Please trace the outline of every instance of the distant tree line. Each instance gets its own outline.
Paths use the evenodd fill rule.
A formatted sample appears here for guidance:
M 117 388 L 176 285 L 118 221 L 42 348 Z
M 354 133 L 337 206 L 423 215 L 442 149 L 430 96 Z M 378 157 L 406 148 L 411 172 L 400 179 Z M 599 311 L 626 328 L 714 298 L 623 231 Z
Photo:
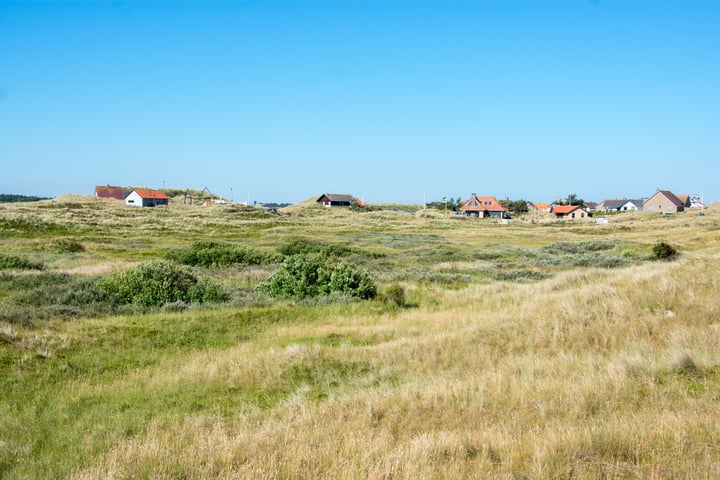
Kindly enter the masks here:
M 505 208 L 514 214 L 528 213 L 528 206 L 527 202 L 523 199 L 515 200 L 503 199 L 498 202 Z
M 556 202 L 557 205 L 572 206 L 584 206 L 584 200 L 573 193 L 570 193 L 566 199 L 558 199 Z
M 445 210 L 457 212 L 464 202 L 463 198 L 459 196 L 455 199 L 452 197 L 449 198 L 445 197 L 442 200 L 426 203 L 426 208 L 431 208 L 441 210 Z
M 50 198 L 46 197 L 28 196 L 23 195 L 11 194 L 0 194 L 0 203 L 8 203 L 27 202 L 31 202 L 43 200 L 47 200 Z

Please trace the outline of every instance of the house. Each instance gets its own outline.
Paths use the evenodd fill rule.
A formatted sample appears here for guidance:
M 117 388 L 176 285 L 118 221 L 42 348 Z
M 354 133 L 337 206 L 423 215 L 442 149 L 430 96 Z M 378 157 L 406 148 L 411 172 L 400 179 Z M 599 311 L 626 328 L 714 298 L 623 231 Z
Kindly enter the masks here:
M 533 210 L 543 212 L 549 212 L 551 208 L 551 204 L 547 203 L 529 202 L 528 201 L 528 206 L 529 210 Z
M 116 186 L 107 185 L 105 186 L 95 186 L 94 192 L 94 196 L 98 198 L 110 198 L 120 200 L 124 200 L 127 195 L 132 191 L 132 188 L 127 188 Z
M 624 199 L 607 199 L 603 201 L 597 206 L 596 210 L 600 212 L 616 212 L 620 211 L 621 206 L 625 204 L 628 200 L 623 198 Z
M 642 199 L 628 199 L 620 206 L 618 211 L 624 212 L 625 211 L 642 211 L 644 202 Z
M 584 206 L 587 211 L 592 213 L 596 211 L 598 207 L 598 204 L 595 202 L 586 201 L 588 202 L 584 202 Z
M 658 190 L 644 202 L 643 207 L 644 211 L 663 213 L 663 214 L 680 212 L 684 210 L 684 202 L 681 200 L 671 192 L 666 190 Z
M 469 199 L 459 208 L 461 214 L 465 216 L 481 218 L 487 217 L 510 218 L 508 210 L 501 205 L 494 196 L 478 196 L 473 193 Z
M 690 195 L 686 194 L 676 194 L 675 196 L 681 201 L 685 209 L 686 208 L 691 208 L 692 202 L 691 204 L 691 199 Z
M 355 198 L 351 195 L 347 194 L 334 194 L 324 193 L 315 201 L 326 207 L 330 207 L 345 206 L 349 207 L 357 203 Z
M 583 219 L 590 218 L 591 214 L 583 206 L 577 205 L 558 205 L 553 207 L 552 211 L 553 217 L 558 218 Z
M 169 197 L 164 193 L 158 190 L 142 189 L 135 188 L 125 199 L 125 204 L 129 206 L 146 207 L 151 207 L 169 204 Z

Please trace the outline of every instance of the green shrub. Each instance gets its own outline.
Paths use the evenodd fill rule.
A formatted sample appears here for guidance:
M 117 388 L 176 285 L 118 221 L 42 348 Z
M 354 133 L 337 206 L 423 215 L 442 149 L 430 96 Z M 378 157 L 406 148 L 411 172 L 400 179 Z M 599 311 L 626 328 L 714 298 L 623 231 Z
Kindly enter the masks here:
M 402 308 L 407 305 L 405 290 L 402 286 L 397 284 L 392 284 L 385 293 L 382 298 L 383 302 L 394 307 Z
M 84 246 L 76 240 L 68 239 L 58 239 L 53 242 L 54 250 L 60 253 L 76 253 L 81 252 L 85 250 Z
M 306 239 L 292 239 L 277 247 L 278 252 L 285 256 L 315 254 L 321 254 L 326 256 L 345 257 L 356 252 L 352 249 L 343 245 L 331 244 L 326 244 L 318 241 Z
M 225 301 L 227 297 L 222 294 L 221 288 L 208 281 L 198 282 L 197 278 L 187 269 L 172 263 L 164 261 L 152 261 L 141 264 L 134 268 L 117 273 L 100 281 L 99 285 L 107 294 L 120 303 L 147 306 L 152 306 L 175 302 Z
M 351 265 L 333 262 L 318 254 L 294 255 L 287 258 L 280 269 L 273 274 L 264 282 L 258 285 L 258 290 L 274 297 L 282 297 L 303 298 L 334 294 L 339 294 L 366 299 L 375 298 L 377 290 L 373 280 L 366 272 Z
M 280 262 L 281 258 L 275 254 L 262 252 L 243 246 L 224 243 L 205 241 L 194 242 L 189 248 L 171 251 L 165 254 L 166 259 L 172 260 L 185 265 L 206 267 L 217 266 L 228 266 L 237 264 L 252 265 L 260 265 Z
M 655 260 L 669 260 L 677 255 L 677 250 L 671 245 L 665 242 L 659 242 L 653 246 L 652 251 L 652 258 Z
M 42 263 L 29 260 L 25 258 L 0 253 L 0 270 L 4 269 L 9 270 L 43 270 L 44 266 Z

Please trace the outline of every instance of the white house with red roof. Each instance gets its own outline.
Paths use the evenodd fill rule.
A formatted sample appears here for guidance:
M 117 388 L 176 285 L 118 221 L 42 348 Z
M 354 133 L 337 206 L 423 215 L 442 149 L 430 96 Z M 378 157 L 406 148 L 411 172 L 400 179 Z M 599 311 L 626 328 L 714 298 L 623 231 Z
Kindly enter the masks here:
M 125 199 L 125 204 L 128 206 L 147 207 L 151 207 L 165 205 L 166 207 L 169 203 L 169 198 L 166 194 L 159 190 L 143 189 L 135 188 Z

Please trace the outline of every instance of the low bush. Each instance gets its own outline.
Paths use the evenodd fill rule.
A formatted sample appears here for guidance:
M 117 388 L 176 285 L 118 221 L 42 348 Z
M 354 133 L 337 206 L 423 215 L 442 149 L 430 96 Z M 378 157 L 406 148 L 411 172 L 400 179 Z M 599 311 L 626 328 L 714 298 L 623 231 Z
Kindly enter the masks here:
M 11 255 L 8 255 L 0 253 L 0 270 L 43 270 L 44 266 L 42 263 L 29 260 L 25 258 Z
M 71 239 L 58 239 L 53 242 L 54 250 L 59 253 L 76 253 L 81 252 L 85 250 L 84 246 L 79 242 L 75 240 Z
M 652 251 L 652 258 L 655 260 L 669 260 L 675 257 L 678 253 L 675 247 L 665 242 L 659 242 L 653 246 Z
M 333 262 L 318 254 L 294 255 L 287 258 L 280 269 L 274 273 L 264 282 L 258 285 L 258 290 L 271 296 L 278 297 L 305 298 L 333 294 L 338 294 L 365 299 L 375 298 L 377 290 L 373 280 L 366 272 L 348 264 Z
M 199 282 L 195 276 L 187 269 L 173 263 L 164 261 L 152 261 L 141 264 L 134 268 L 117 273 L 100 281 L 98 286 L 119 303 L 152 306 L 175 302 L 217 302 L 226 301 L 227 297 L 218 285 L 206 280 Z
M 284 243 L 277 248 L 278 252 L 285 256 L 299 255 L 316 254 L 321 254 L 326 256 L 345 257 L 355 253 L 355 250 L 345 246 L 336 244 L 328 244 L 313 240 L 307 239 L 293 239 Z
M 397 284 L 392 284 L 382 296 L 382 301 L 386 304 L 395 307 L 402 308 L 407 305 L 405 290 L 402 286 Z
M 113 301 L 97 284 L 98 279 L 59 273 L 41 273 L 34 275 L 20 275 L 0 274 L 0 289 L 3 293 L 2 304 L 0 308 L 0 319 L 13 323 L 25 323 L 30 324 L 32 319 L 70 319 L 74 318 L 105 315 L 113 312 L 116 305 Z
M 257 265 L 277 263 L 282 259 L 274 253 L 267 253 L 243 246 L 209 241 L 201 241 L 194 243 L 188 248 L 167 252 L 165 258 L 185 265 L 206 267 L 217 266 L 228 266 L 237 264 L 252 265 Z

